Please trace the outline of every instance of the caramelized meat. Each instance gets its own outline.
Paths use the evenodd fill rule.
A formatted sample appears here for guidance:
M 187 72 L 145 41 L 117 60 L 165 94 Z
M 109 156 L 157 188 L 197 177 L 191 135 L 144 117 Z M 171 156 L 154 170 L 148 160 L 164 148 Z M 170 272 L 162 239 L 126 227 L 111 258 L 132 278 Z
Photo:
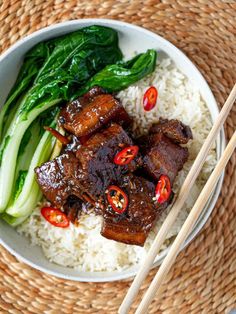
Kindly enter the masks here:
M 153 199 L 155 195 L 155 185 L 151 182 L 143 178 L 132 175 L 127 175 L 123 177 L 123 182 L 120 186 L 127 194 L 129 200 L 129 204 L 126 212 L 122 215 L 116 214 L 108 205 L 104 213 L 103 217 L 104 219 L 101 234 L 105 237 L 120 242 L 130 244 L 143 246 L 149 232 L 162 210 Z
M 114 164 L 113 160 L 116 153 L 123 147 L 133 145 L 133 141 L 119 125 L 113 124 L 109 128 L 93 135 L 83 146 L 72 145 L 76 152 L 76 156 L 69 150 L 62 155 L 50 161 L 35 169 L 37 180 L 45 197 L 54 205 L 58 207 L 62 207 L 66 203 L 68 198 L 72 195 L 77 197 L 95 206 L 102 206 L 103 196 L 108 185 L 121 180 L 123 174 L 129 171 L 133 172 L 136 168 L 136 162 L 133 160 L 129 165 L 121 167 Z
M 146 173 L 156 181 L 157 181 L 162 174 L 167 175 L 170 179 L 172 185 L 178 173 L 183 167 L 184 164 L 187 160 L 189 155 L 188 153 L 188 149 L 181 146 L 178 144 L 186 144 L 192 137 L 192 133 L 190 128 L 179 121 L 174 119 L 170 120 L 160 118 L 160 121 L 152 126 L 149 132 L 150 135 L 142 137 L 139 140 L 142 152 L 143 152 L 143 166 L 146 171 Z
M 139 139 L 139 155 L 127 165 L 118 165 L 114 163 L 114 158 L 118 152 L 127 147 L 135 144 L 122 127 L 130 124 L 131 120 L 120 102 L 110 94 L 106 94 L 100 87 L 94 87 L 87 94 L 68 104 L 61 111 L 59 121 L 64 128 L 72 134 L 70 143 L 64 147 L 63 154 L 35 169 L 37 181 L 45 197 L 55 206 L 63 209 L 68 217 L 74 224 L 77 220 L 79 214 L 83 209 L 84 201 L 90 212 L 91 208 L 95 213 L 103 216 L 103 223 L 101 233 L 105 238 L 128 244 L 143 246 L 148 235 L 157 220 L 172 198 L 163 204 L 158 204 L 155 198 L 155 186 L 161 175 L 168 175 L 172 185 L 178 173 L 183 167 L 188 158 L 188 149 L 179 145 L 186 144 L 193 136 L 190 128 L 177 120 L 162 119 L 151 127 L 149 134 Z M 114 211 L 115 201 L 113 207 L 107 202 L 106 191 L 110 185 L 116 185 L 125 192 L 128 198 L 128 206 L 124 213 L 120 214 Z
M 45 197 L 55 206 L 60 208 L 66 203 L 68 198 L 72 195 L 77 197 L 81 199 L 85 202 L 89 202 L 95 206 L 96 204 L 96 200 L 90 192 L 85 189 L 80 180 L 81 174 L 80 164 L 78 160 L 73 153 L 69 152 L 59 156 L 53 160 L 45 163 L 41 166 L 35 169 L 36 177 L 38 183 Z
M 128 126 L 131 122 L 131 120 L 123 107 L 120 102 L 116 99 L 110 94 L 98 94 L 102 90 L 96 91 L 91 90 L 89 93 L 70 103 L 66 107 L 62 109 L 59 120 L 61 124 L 66 130 L 80 138 L 85 142 L 91 135 L 99 130 L 110 122 L 119 122 L 120 125 Z
M 112 124 L 110 127 L 95 134 L 83 145 L 77 150 L 76 156 L 80 163 L 80 182 L 84 189 L 94 196 L 98 197 L 104 194 L 107 187 L 113 183 L 119 182 L 124 174 L 128 171 L 133 172 L 136 168 L 136 163 L 133 159 L 127 166 L 118 166 L 113 161 L 115 156 L 118 151 L 127 146 L 133 145 L 133 141 L 127 134 L 119 124 Z
M 117 223 L 116 221 L 108 220 L 103 220 L 103 223 L 101 233 L 102 236 L 108 239 L 127 244 L 143 246 L 145 242 L 148 234 L 143 231 L 142 226 L 137 226 L 139 225 L 132 224 L 127 220 L 122 220 L 121 222 Z
M 156 181 L 158 181 L 161 175 L 167 175 L 170 179 L 172 185 L 178 173 L 183 167 L 188 158 L 188 149 L 181 146 L 173 142 L 167 137 L 161 133 L 157 133 L 146 137 L 142 138 L 143 143 L 145 143 L 142 149 L 143 151 L 143 166 L 147 173 L 151 177 Z
M 45 197 L 55 206 L 59 208 L 65 204 L 67 200 L 70 195 L 75 195 L 81 198 L 81 186 L 79 181 L 77 180 L 78 176 L 79 161 L 72 153 L 68 153 L 60 156 L 51 161 L 45 163 L 39 167 L 35 168 L 36 178 L 38 183 Z
M 152 125 L 149 132 L 151 134 L 159 133 L 163 133 L 163 134 L 174 142 L 177 143 L 182 144 L 186 144 L 189 140 L 193 138 L 192 133 L 190 127 L 182 123 L 181 121 L 173 119 L 170 120 L 166 119 L 160 118 L 159 122 L 155 124 Z

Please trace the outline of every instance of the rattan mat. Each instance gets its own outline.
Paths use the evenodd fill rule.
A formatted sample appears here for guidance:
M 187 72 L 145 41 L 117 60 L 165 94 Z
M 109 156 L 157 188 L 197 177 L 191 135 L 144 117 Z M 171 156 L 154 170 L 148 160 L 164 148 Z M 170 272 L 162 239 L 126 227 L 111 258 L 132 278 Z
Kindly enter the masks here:
M 0 48 L 2 52 L 20 38 L 41 28 L 62 21 L 90 17 L 95 17 L 117 19 L 140 25 L 157 33 L 170 41 L 185 52 L 198 67 L 210 85 L 219 105 L 223 104 L 236 79 L 236 37 L 236 1 L 181 0 L 177 1 L 165 0 L 161 1 L 149 0 L 114 1 L 110 0 L 32 0 L 0 0 L 1 7 L 0 16 Z M 218 201 L 214 211 L 204 229 L 192 243 L 181 253 L 163 286 L 162 293 L 158 295 L 149 308 L 149 313 L 227 313 L 236 307 L 236 175 L 235 171 L 236 157 L 235 154 L 228 165 L 221 195 Z M 0 313 L 116 313 L 119 305 L 126 292 L 130 281 L 100 284 L 88 283 L 79 283 L 58 279 L 35 270 L 17 260 L 0 246 Z M 236 107 L 235 105 L 225 127 L 227 138 L 231 136 L 236 124 Z M 144 284 L 142 289 L 148 287 L 153 271 Z

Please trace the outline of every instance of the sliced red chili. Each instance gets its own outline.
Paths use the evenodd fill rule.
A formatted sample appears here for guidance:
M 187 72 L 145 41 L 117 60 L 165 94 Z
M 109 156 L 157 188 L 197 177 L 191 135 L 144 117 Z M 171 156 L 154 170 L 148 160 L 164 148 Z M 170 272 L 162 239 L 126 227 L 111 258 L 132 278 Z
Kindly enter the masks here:
M 118 187 L 114 185 L 112 185 L 108 187 L 107 192 L 107 199 L 112 208 L 116 213 L 120 214 L 124 213 L 127 208 L 128 204 L 128 198 L 126 194 L 123 190 Z
M 169 177 L 165 175 L 161 175 L 159 180 L 156 186 L 155 192 L 156 196 L 157 202 L 161 204 L 165 202 L 169 199 L 171 192 L 171 185 Z
M 67 228 L 69 225 L 69 220 L 65 214 L 60 210 L 55 208 L 49 207 L 44 207 L 41 209 L 41 213 L 44 218 L 51 224 L 57 227 L 63 228 Z
M 65 136 L 64 136 L 61 134 L 56 130 L 50 127 L 46 126 L 44 126 L 44 128 L 47 132 L 48 131 L 55 137 L 63 144 L 65 145 L 69 144 L 70 140 Z
M 124 149 L 117 153 L 114 159 L 114 163 L 118 165 L 126 165 L 130 163 L 136 156 L 138 154 L 139 148 L 138 146 L 131 146 L 124 148 Z
M 158 93 L 157 89 L 153 86 L 149 87 L 151 88 L 148 88 L 143 97 L 143 103 L 144 109 L 145 111 L 149 111 L 153 109 L 155 107 L 158 95 Z

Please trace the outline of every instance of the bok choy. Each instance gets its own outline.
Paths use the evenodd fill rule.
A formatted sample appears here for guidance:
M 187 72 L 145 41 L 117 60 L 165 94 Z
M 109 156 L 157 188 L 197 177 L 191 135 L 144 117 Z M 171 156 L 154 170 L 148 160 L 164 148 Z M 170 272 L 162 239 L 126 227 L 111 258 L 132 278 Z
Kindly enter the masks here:
M 15 191 L 13 198 L 10 202 L 6 211 L 8 215 L 16 217 L 27 217 L 32 211 L 42 196 L 40 189 L 35 179 L 34 169 L 38 166 L 45 162 L 50 158 L 53 147 L 55 143 L 55 139 L 49 131 L 45 131 L 42 137 L 37 146 L 28 169 L 17 183 Z M 55 127 L 55 123 L 51 126 Z
M 7 100 L 4 106 L 0 112 L 0 141 L 5 134 L 16 111 L 21 100 L 22 96 L 26 89 L 32 86 L 33 82 L 37 75 L 44 62 L 48 56 L 48 46 L 44 43 L 40 43 L 33 48 L 25 55 L 24 62 L 21 68 L 16 81 L 8 96 Z
M 14 227 L 15 227 L 23 223 L 28 217 L 29 216 L 15 217 L 11 216 L 5 213 L 4 212 L 1 216 L 1 218 L 5 220 L 8 224 Z

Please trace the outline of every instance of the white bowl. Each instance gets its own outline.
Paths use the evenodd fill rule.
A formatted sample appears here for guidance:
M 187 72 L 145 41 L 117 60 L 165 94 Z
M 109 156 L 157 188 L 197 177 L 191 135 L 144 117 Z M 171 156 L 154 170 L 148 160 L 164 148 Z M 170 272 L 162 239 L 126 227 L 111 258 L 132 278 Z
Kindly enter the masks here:
M 85 19 L 65 22 L 42 29 L 20 40 L 4 53 L 0 58 L 0 106 L 2 106 L 15 80 L 23 59 L 25 53 L 33 46 L 39 42 L 50 38 L 59 36 L 66 33 L 71 32 L 83 27 L 94 24 L 107 26 L 116 29 L 119 34 L 120 47 L 127 58 L 132 56 L 136 52 L 142 52 L 149 48 L 153 48 L 159 51 L 163 51 L 173 59 L 179 69 L 187 76 L 198 84 L 200 92 L 210 111 L 213 121 L 215 120 L 218 114 L 218 107 L 209 87 L 199 71 L 187 57 L 171 43 L 159 36 L 143 28 L 126 23 L 112 20 L 98 19 Z M 19 234 L 4 222 L 0 220 L 0 243 L 14 255 L 19 259 L 37 269 L 58 277 L 79 281 L 99 282 L 121 280 L 135 275 L 137 271 L 137 267 L 132 267 L 125 271 L 101 272 L 92 273 L 90 272 L 81 272 L 51 263 L 45 258 L 40 248 L 30 246 L 29 240 Z M 222 184 L 223 176 L 222 176 L 201 216 L 189 236 L 185 244 L 186 245 L 193 239 L 204 225 L 212 211 L 219 195 L 220 189 Z M 220 157 L 225 146 L 225 141 L 223 129 L 217 141 L 217 158 Z M 160 264 L 169 249 L 166 249 L 156 261 L 155 265 Z

